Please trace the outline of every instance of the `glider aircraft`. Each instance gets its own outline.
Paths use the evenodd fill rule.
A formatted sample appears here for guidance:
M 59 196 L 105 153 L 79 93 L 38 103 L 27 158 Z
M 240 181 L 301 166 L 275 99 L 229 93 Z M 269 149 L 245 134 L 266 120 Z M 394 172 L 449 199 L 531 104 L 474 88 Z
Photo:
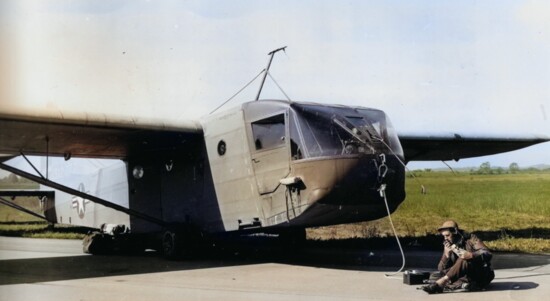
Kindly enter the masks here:
M 92 253 L 105 252 L 100 240 L 135 241 L 139 247 L 161 250 L 168 257 L 175 257 L 190 251 L 204 235 L 220 233 L 272 233 L 291 240 L 305 239 L 305 228 L 373 220 L 395 211 L 405 198 L 405 164 L 414 160 L 455 160 L 510 151 L 550 140 L 547 136 L 500 137 L 487 135 L 398 133 L 383 110 L 363 107 L 277 100 L 261 100 L 257 99 L 194 121 L 176 122 L 126 119 L 108 115 L 60 114 L 38 111 L 24 111 L 0 107 L 0 168 L 52 188 L 74 198 L 70 203 L 73 216 L 71 221 L 51 193 L 46 196 L 43 215 L 49 222 L 81 224 L 102 229 L 101 235 L 87 237 L 85 249 Z M 116 193 L 92 193 L 79 183 L 75 186 L 63 185 L 38 172 L 30 173 L 9 164 L 8 160 L 18 157 L 25 159 L 29 156 L 62 157 L 69 161 L 81 158 L 118 159 L 122 162 L 118 167 L 106 170 L 101 187 L 118 187 Z M 86 220 L 86 206 L 103 206 L 109 210 L 97 211 L 92 221 Z

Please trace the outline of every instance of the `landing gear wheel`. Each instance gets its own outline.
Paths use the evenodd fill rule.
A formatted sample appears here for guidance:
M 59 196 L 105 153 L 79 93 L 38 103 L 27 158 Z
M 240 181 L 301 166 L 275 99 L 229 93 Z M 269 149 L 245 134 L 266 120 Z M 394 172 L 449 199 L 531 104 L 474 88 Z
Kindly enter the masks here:
M 163 234 L 162 241 L 162 249 L 164 257 L 168 259 L 177 259 L 183 256 L 183 244 L 182 242 L 183 238 L 181 233 L 175 232 L 168 230 Z
M 175 225 L 167 229 L 160 238 L 160 250 L 162 250 L 164 257 L 168 259 L 179 259 L 190 258 L 198 254 L 202 245 L 204 242 L 203 234 L 198 227 L 190 224 L 185 224 L 181 225 Z

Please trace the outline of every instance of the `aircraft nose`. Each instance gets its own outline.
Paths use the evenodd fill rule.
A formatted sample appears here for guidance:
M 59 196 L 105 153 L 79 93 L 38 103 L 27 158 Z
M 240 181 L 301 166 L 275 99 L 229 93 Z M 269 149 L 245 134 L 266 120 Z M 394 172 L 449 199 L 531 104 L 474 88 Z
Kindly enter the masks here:
M 318 202 L 323 199 L 329 194 L 330 190 L 327 188 L 316 188 L 311 191 L 308 196 L 308 204 L 313 204 Z
M 301 195 L 306 196 L 307 204 L 311 205 L 319 202 L 324 203 L 347 205 L 362 205 L 370 201 L 379 201 L 380 197 L 378 189 L 382 183 L 386 183 L 394 190 L 403 189 L 404 171 L 390 158 L 385 156 L 373 155 L 368 156 L 338 157 L 327 159 L 296 163 L 294 167 L 295 174 L 300 176 L 304 183 L 306 188 Z
M 315 160 L 309 160 L 297 161 L 293 163 L 293 176 L 297 176 L 302 180 L 303 188 L 299 190 L 300 198 L 303 202 L 296 211 L 300 217 L 297 222 L 319 225 L 362 221 L 380 218 L 386 214 L 385 203 L 378 190 L 381 184 L 386 184 L 386 195 L 389 208 L 393 212 L 404 199 L 405 195 L 404 188 L 404 168 L 391 156 L 386 158 L 385 167 L 381 168 L 382 164 L 378 155 L 367 155 L 365 156 L 337 156 Z

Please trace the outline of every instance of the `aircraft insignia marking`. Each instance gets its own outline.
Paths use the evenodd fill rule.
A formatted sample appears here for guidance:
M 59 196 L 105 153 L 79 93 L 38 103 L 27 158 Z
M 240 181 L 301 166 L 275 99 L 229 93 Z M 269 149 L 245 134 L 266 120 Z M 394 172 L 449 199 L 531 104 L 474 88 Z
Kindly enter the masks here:
M 73 196 L 72 199 L 72 208 L 76 209 L 76 210 L 78 214 L 79 218 L 83 219 L 85 216 L 86 208 L 86 204 L 89 203 L 89 200 L 83 198 L 78 196 Z M 80 182 L 78 189 L 79 191 L 84 192 L 85 192 L 84 184 Z

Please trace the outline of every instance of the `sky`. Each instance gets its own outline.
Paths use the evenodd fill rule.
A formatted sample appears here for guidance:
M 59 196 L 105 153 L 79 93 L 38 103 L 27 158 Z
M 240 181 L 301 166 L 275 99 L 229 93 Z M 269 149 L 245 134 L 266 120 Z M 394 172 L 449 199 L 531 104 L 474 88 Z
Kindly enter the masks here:
M 142 1 L 42 1 L 7 0 L 0 3 L 0 106 L 66 112 L 82 112 L 158 118 L 174 121 L 197 119 L 207 114 L 245 85 L 266 66 L 269 51 L 287 45 L 286 53 L 277 53 L 271 68 L 271 74 L 292 100 L 367 106 L 384 110 L 390 117 L 398 132 L 448 132 L 527 135 L 536 134 L 550 135 L 550 2 L 544 1 Z M 453 167 L 478 166 L 487 160 L 494 166 L 550 164 L 550 142 L 523 150 L 494 156 L 450 162 Z M 230 107 L 254 99 L 259 85 L 258 80 L 226 106 Z M 269 79 L 261 97 L 285 99 L 283 95 Z M 411 163 L 410 168 L 431 168 L 444 167 L 442 162 Z

